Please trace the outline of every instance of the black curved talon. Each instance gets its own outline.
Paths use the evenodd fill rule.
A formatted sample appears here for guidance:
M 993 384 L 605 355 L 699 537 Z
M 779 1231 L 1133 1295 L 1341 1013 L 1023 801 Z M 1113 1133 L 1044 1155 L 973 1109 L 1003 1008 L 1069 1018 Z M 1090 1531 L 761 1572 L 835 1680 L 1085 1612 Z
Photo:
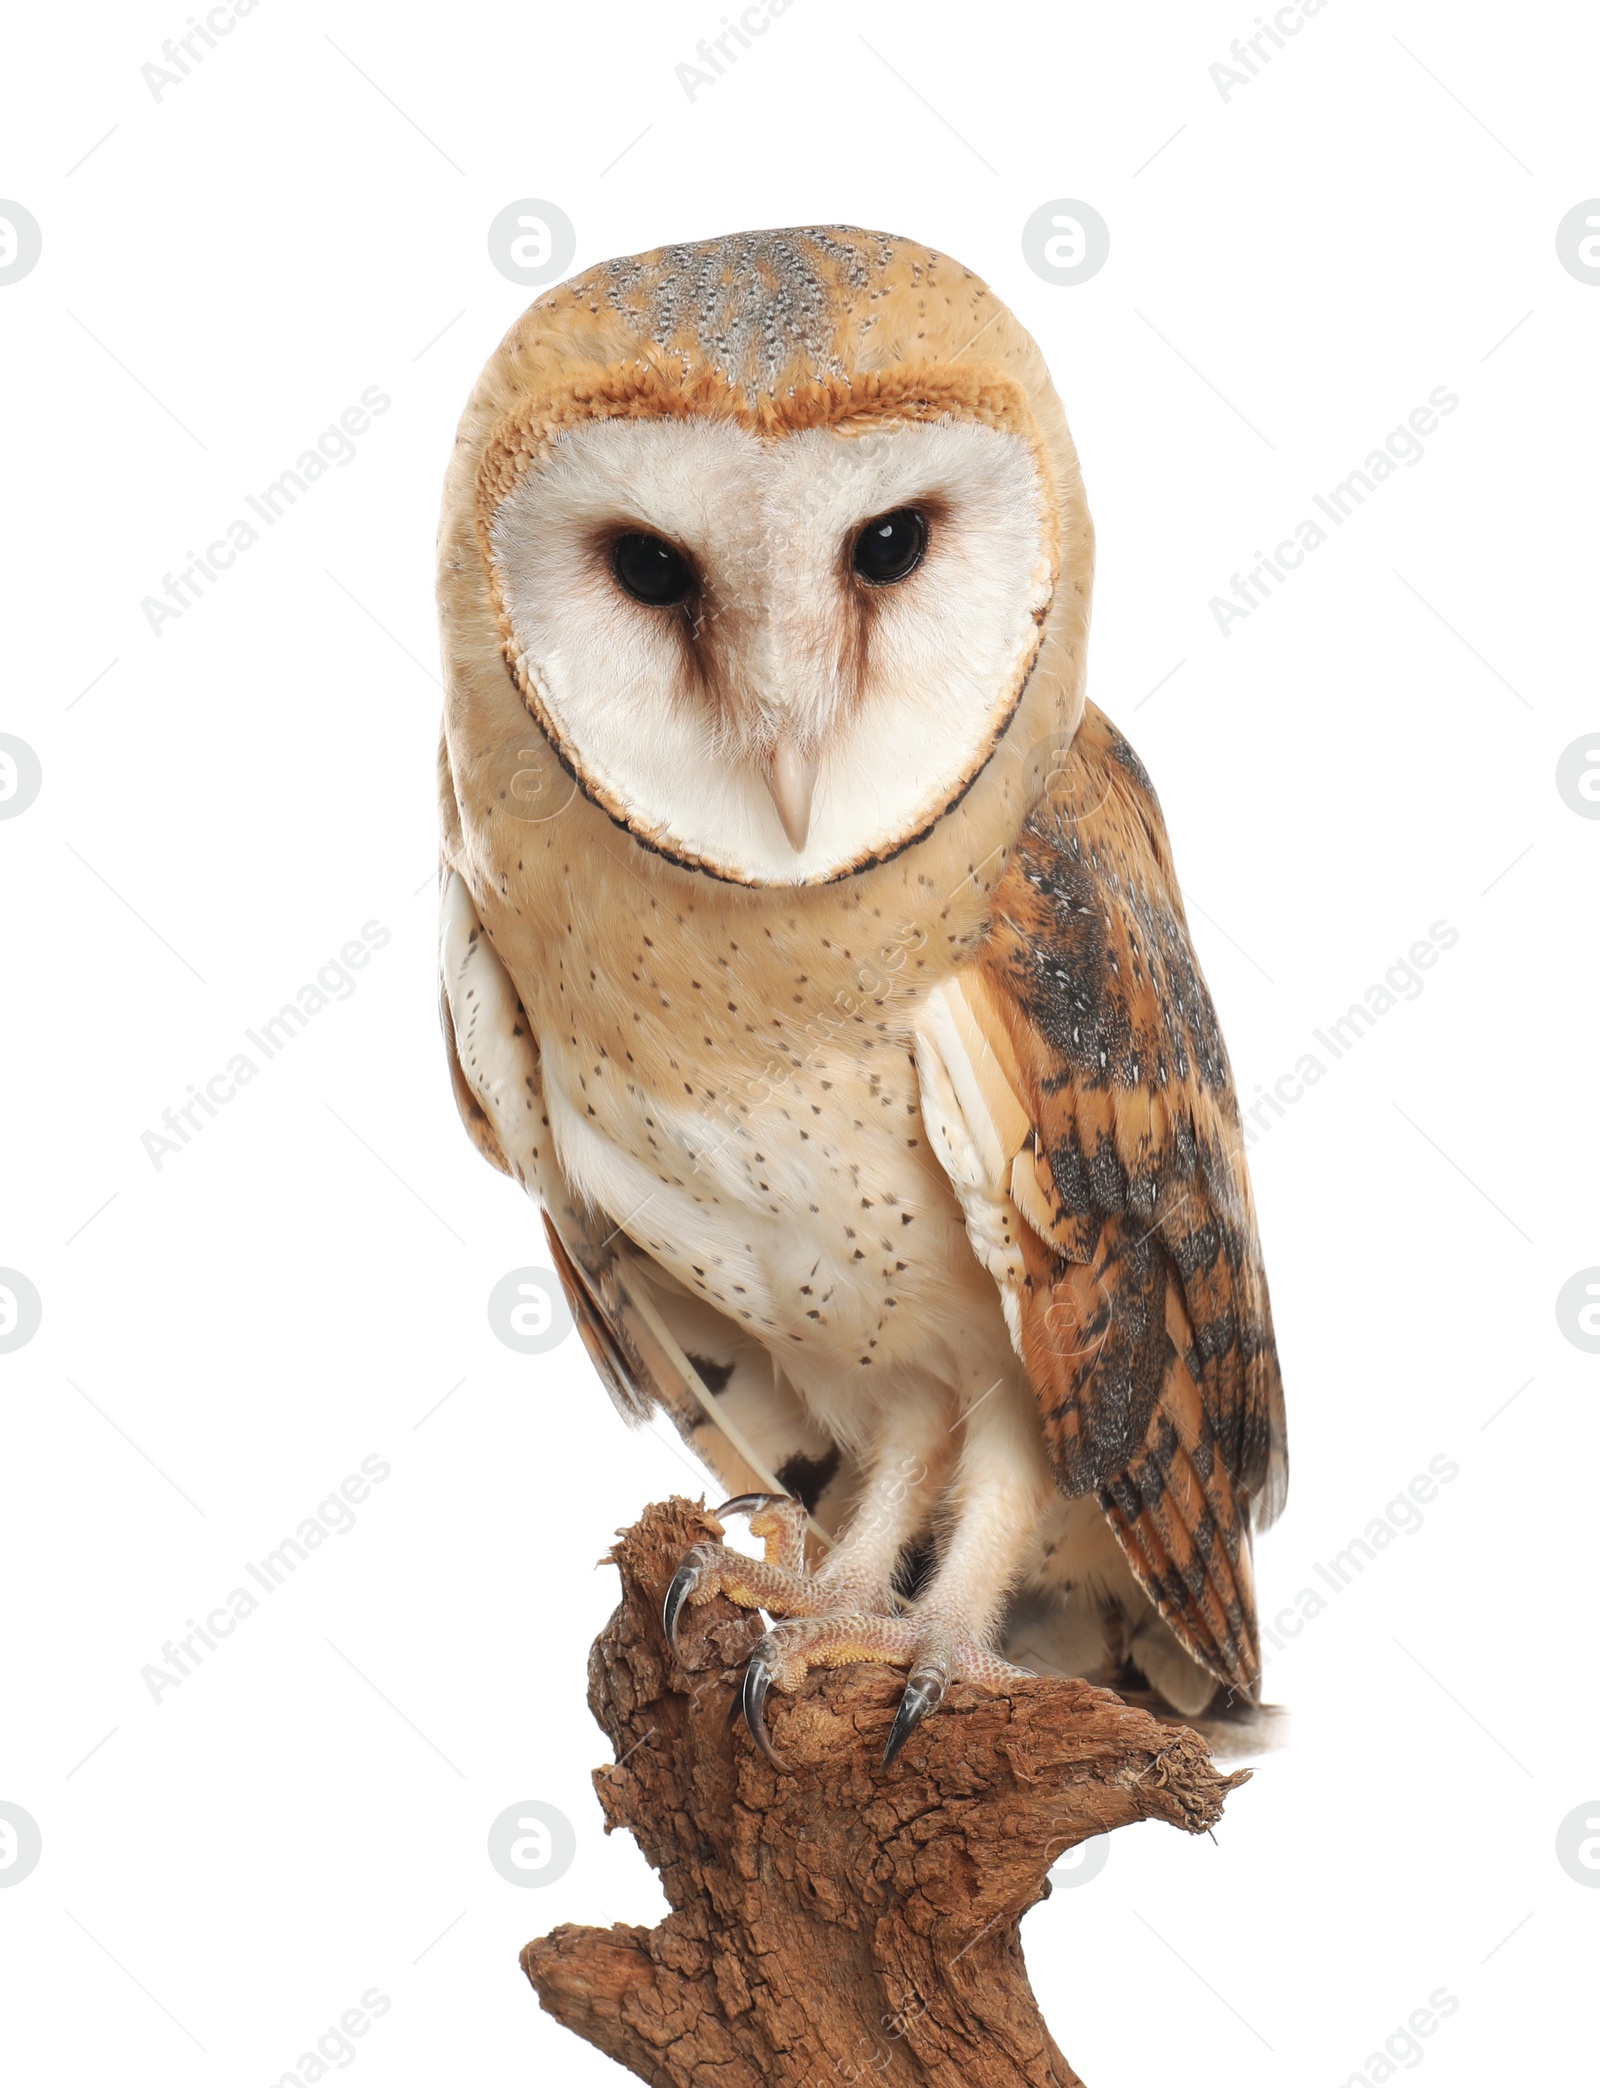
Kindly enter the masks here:
M 913 1671 L 907 1682 L 885 1749 L 882 1766 L 886 1768 L 892 1764 L 921 1720 L 941 1703 L 948 1687 L 948 1675 L 940 1668 L 924 1668 Z
M 718 1521 L 725 1521 L 730 1514 L 754 1515 L 775 1502 L 785 1502 L 792 1497 L 783 1494 L 751 1492 L 728 1499 L 712 1513 Z
M 763 1654 L 764 1640 L 752 1654 L 746 1667 L 739 1701 L 752 1739 L 774 1768 L 785 1771 L 789 1766 L 774 1752 L 764 1719 L 764 1705 L 772 1684 L 773 1671 Z
M 666 1637 L 674 1653 L 679 1651 L 677 1629 L 682 1609 L 689 1594 L 699 1579 L 700 1562 L 693 1549 L 680 1566 L 665 1596 L 663 1607 L 663 1626 Z

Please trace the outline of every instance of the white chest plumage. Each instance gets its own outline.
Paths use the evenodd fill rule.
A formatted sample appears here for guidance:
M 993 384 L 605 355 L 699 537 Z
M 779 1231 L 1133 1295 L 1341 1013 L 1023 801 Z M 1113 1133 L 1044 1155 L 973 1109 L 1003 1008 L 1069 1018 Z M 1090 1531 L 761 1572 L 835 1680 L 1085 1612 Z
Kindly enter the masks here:
M 582 1011 L 567 1005 L 567 1035 L 542 1040 L 547 1107 L 560 1162 L 575 1186 L 682 1284 L 755 1333 L 807 1397 L 832 1410 L 840 1400 L 872 1406 L 906 1368 L 943 1382 L 956 1397 L 981 1391 L 1008 1362 L 1010 1346 L 994 1285 L 975 1261 L 961 1211 L 924 1121 L 911 1031 L 879 1041 L 871 1069 L 857 1050 L 819 1045 L 777 1085 L 726 1061 L 697 1065 L 695 1092 L 679 1100 L 619 1072 L 614 1061 L 582 1046 Z

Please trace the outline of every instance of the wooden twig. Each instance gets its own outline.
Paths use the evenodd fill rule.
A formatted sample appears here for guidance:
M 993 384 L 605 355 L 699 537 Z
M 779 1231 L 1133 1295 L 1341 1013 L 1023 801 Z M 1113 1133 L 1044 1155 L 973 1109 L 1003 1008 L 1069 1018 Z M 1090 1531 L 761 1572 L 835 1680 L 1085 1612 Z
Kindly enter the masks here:
M 879 1764 L 903 1679 L 875 1666 L 816 1673 L 797 1697 L 768 1697 L 768 1728 L 789 1772 L 777 1772 L 727 1720 L 745 1657 L 762 1625 L 721 1598 L 684 1615 L 681 1660 L 665 1644 L 662 1597 L 686 1550 L 721 1528 L 703 1509 L 681 1498 L 649 1508 L 611 1554 L 622 1576 L 622 1602 L 591 1651 L 589 1702 L 617 1757 L 594 1777 L 609 1828 L 628 1828 L 659 1875 L 672 1912 L 655 1929 L 562 1927 L 524 1948 L 521 1963 L 548 2013 L 658 2088 L 834 2088 L 871 2079 L 941 2088 L 1083 2088 L 1048 2032 L 1027 1980 L 1019 1936 L 1020 1917 L 1047 1892 L 1049 1866 L 1076 1843 L 1140 1819 L 1159 1818 L 1192 1834 L 1207 1831 L 1248 1771 L 1222 1776 L 1198 1738 L 1079 1680 L 1030 1680 L 1001 1697 L 957 1686 L 886 1772 Z

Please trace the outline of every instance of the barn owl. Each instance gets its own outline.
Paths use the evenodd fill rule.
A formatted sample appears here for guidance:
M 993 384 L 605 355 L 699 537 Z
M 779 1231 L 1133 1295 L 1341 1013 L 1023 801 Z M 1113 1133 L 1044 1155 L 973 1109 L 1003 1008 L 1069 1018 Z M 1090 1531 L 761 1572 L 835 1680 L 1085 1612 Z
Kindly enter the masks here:
M 1282 1392 L 1230 1066 L 1188 933 L 1162 818 L 1145 769 L 1084 690 L 1094 540 L 1073 442 L 1039 350 L 1007 308 L 969 270 L 910 240 L 839 226 L 736 235 L 604 263 L 538 298 L 490 359 L 462 418 L 444 497 L 439 586 L 447 692 L 441 761 L 442 1017 L 459 1109 L 480 1149 L 541 1202 L 553 1258 L 594 1365 L 627 1414 L 664 1409 L 749 1520 L 765 1557 L 703 1543 L 685 1559 L 667 1601 L 669 1632 L 718 1591 L 768 1616 L 739 1698 L 754 1740 L 771 1753 L 770 1701 L 820 1665 L 879 1660 L 906 1671 L 886 1761 L 956 1680 L 1002 1690 L 1021 1672 L 1138 1673 L 1181 1715 L 1201 1714 L 1219 1687 L 1253 1701 L 1260 1671 L 1250 1543 L 1286 1490 Z

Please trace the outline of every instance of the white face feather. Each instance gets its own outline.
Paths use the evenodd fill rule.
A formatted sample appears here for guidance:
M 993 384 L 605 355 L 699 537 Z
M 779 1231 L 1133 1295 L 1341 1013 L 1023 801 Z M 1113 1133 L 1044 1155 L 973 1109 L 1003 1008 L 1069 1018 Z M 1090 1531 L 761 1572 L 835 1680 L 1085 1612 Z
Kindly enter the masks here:
M 894 850 L 946 809 L 983 765 L 1009 717 L 1034 652 L 1051 582 L 1040 481 L 1025 440 L 971 421 L 878 425 L 859 433 L 816 427 L 773 439 L 710 420 L 604 420 L 569 431 L 519 480 L 493 518 L 491 545 L 525 683 L 560 751 L 600 802 L 656 847 L 731 879 L 767 885 L 821 881 Z M 628 529 L 667 539 L 691 560 L 699 585 L 685 608 L 650 608 L 629 597 L 612 572 L 611 546 Z M 867 521 L 908 506 L 927 516 L 929 535 L 924 559 L 904 581 L 872 587 L 851 570 L 852 546 Z M 797 850 L 780 819 L 769 778 L 778 749 L 817 769 L 809 829 Z

